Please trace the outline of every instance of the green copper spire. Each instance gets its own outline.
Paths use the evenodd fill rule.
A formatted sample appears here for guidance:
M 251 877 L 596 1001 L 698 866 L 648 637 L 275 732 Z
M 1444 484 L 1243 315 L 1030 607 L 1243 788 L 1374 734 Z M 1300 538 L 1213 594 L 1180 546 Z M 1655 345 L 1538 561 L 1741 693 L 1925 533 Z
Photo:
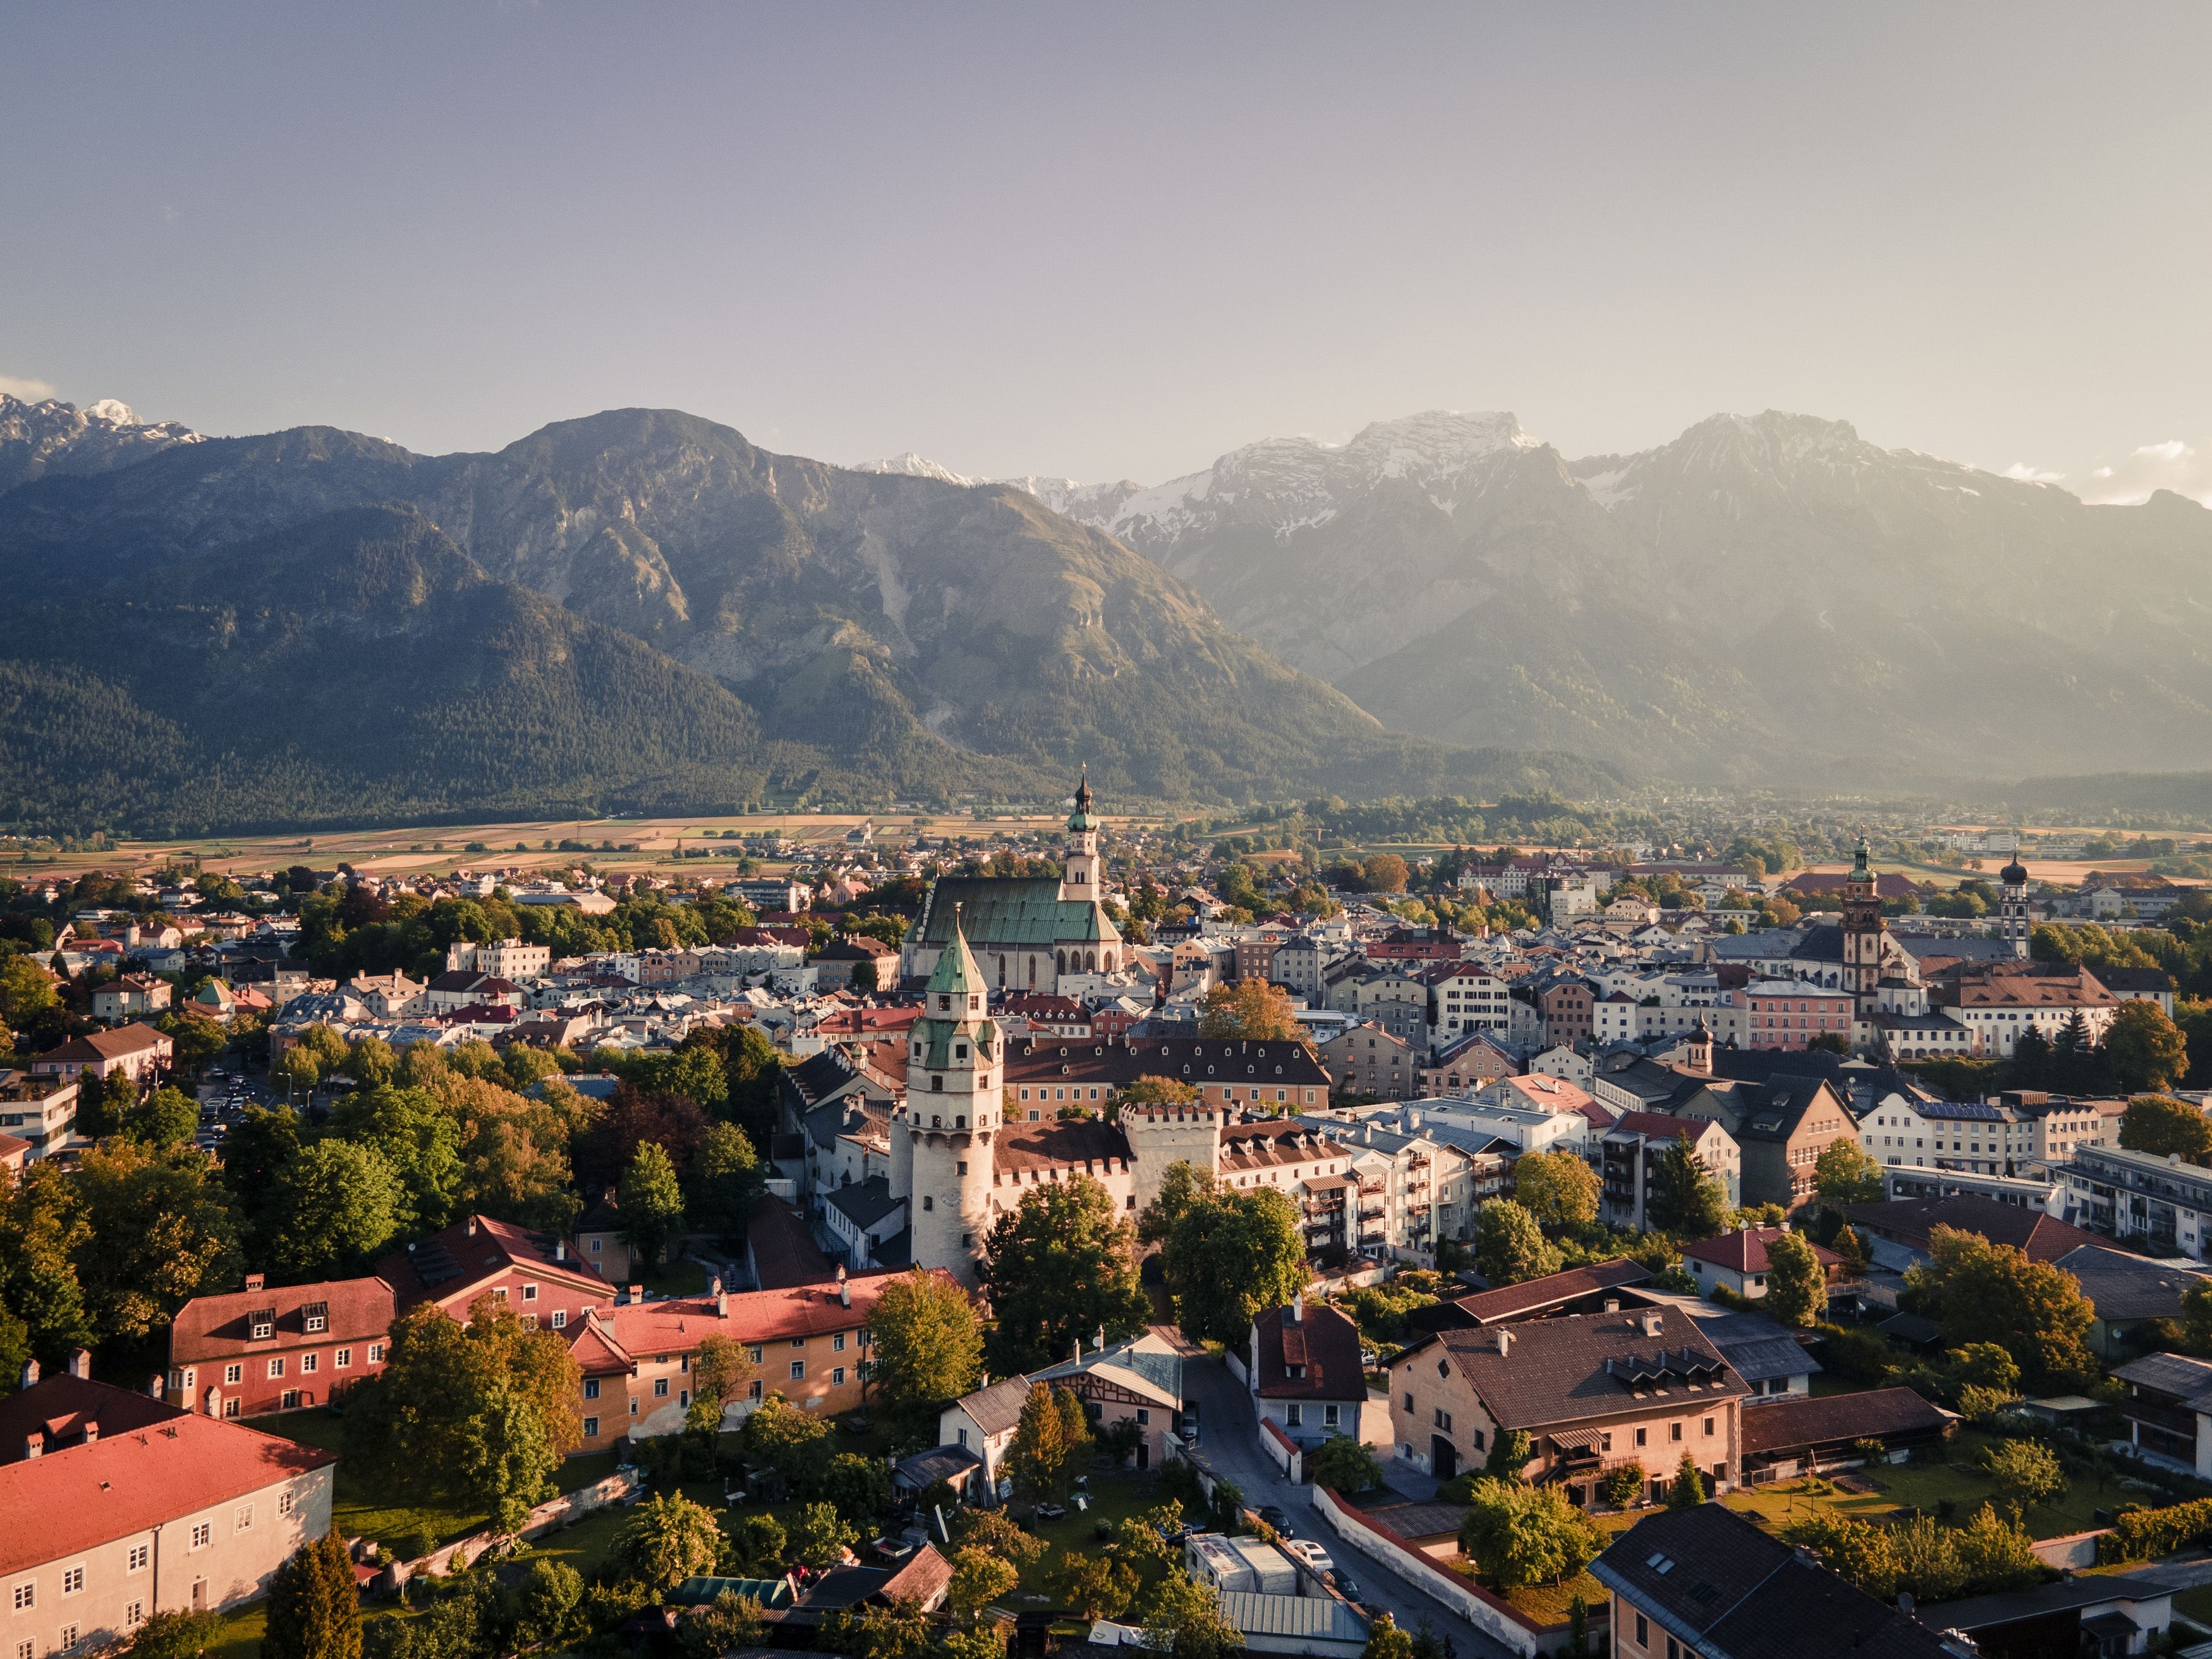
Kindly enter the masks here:
M 1870 867 L 1870 848 L 1863 830 L 1856 846 L 1852 879 L 1871 881 L 1875 878 Z
M 1083 833 L 1095 830 L 1098 825 L 1091 815 L 1092 796 L 1087 784 L 1087 763 L 1084 768 L 1073 800 L 1073 811 L 1066 824 L 1067 830 L 1073 833 Z
M 931 995 L 943 994 L 963 997 L 983 989 L 984 976 L 965 939 L 960 919 L 961 906 L 955 904 L 952 936 L 939 957 L 926 988 Z M 964 1012 L 965 1003 L 957 1006 Z

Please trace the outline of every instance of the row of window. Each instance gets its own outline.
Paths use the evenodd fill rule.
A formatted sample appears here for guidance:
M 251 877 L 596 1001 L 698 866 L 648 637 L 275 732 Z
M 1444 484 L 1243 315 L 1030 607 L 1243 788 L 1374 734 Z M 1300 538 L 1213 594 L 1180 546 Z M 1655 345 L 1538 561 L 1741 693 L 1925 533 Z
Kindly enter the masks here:
M 17 1581 L 11 1591 L 11 1613 L 19 1614 L 33 1610 L 39 1604 L 39 1580 L 34 1577 Z M 65 1599 L 82 1593 L 86 1587 L 87 1568 L 82 1562 L 64 1567 L 59 1576 L 59 1595 Z M 212 1546 L 214 1521 L 206 1518 L 190 1524 L 187 1550 L 198 1551 Z M 140 1543 L 131 1546 L 126 1555 L 125 1574 L 135 1574 L 147 1571 L 150 1564 L 150 1545 Z M 235 1506 L 233 1515 L 233 1534 L 244 1534 L 254 1528 L 255 1506 L 250 1502 Z M 293 1494 L 288 1491 L 278 1494 L 276 1505 L 279 1516 L 290 1516 L 294 1507 Z M 135 1615 L 127 1621 L 135 1624 L 142 1620 Z M 134 1615 L 139 1604 L 130 1604 Z
M 187 1393 L 197 1387 L 197 1368 L 186 1367 L 172 1373 L 171 1387 Z M 222 1382 L 227 1387 L 242 1384 L 245 1362 L 230 1362 L 223 1367 Z M 331 1352 L 332 1370 L 348 1370 L 353 1366 L 353 1348 L 343 1346 Z M 321 1356 L 313 1352 L 297 1356 L 300 1375 L 313 1375 L 319 1371 Z M 266 1376 L 272 1379 L 287 1376 L 288 1357 L 273 1355 L 266 1362 Z M 368 1345 L 365 1362 L 371 1366 L 382 1364 L 387 1349 L 383 1342 Z

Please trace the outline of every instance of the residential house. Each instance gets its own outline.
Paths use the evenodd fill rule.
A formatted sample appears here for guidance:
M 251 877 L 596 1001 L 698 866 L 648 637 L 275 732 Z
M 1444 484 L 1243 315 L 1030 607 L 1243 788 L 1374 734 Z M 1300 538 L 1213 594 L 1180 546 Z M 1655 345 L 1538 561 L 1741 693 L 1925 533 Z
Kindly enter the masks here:
M 1872 1263 L 1898 1273 L 1930 1260 L 1930 1236 L 1939 1226 L 1976 1234 L 1993 1243 L 2020 1249 L 2034 1261 L 2055 1263 L 2078 1249 L 2103 1243 L 2098 1237 L 2042 1211 L 1978 1196 L 1956 1196 L 1935 1200 L 1886 1200 L 1844 1206 L 1843 1213 L 1867 1245 Z
M 1613 1540 L 1589 1569 L 1608 1594 L 1612 1659 L 1763 1659 L 1783 1653 L 1796 1659 L 1955 1659 L 1972 1650 L 1951 1645 L 1909 1613 L 1862 1590 L 1745 1516 L 1717 1504 L 1653 1512 Z
M 995 1487 L 1000 1479 L 1000 1466 L 1014 1437 L 1031 1385 L 1027 1376 L 1017 1375 L 993 1382 L 986 1376 L 981 1387 L 941 1409 L 939 1429 L 939 1449 L 951 1449 L 968 1455 L 958 1462 L 981 1472 L 986 1487 Z
M 40 1381 L 33 1364 L 21 1391 L 0 1401 L 0 1604 L 9 1653 L 33 1659 L 126 1644 L 155 1612 L 221 1612 L 260 1595 L 301 1544 L 330 1530 L 335 1452 L 175 1407 L 151 1396 L 90 1381 L 88 1358 L 80 1349 L 68 1372 Z
M 585 1310 L 611 1303 L 616 1288 L 569 1251 L 567 1241 L 479 1214 L 471 1214 L 425 1239 L 389 1253 L 374 1263 L 374 1273 L 391 1286 L 400 1313 L 428 1299 L 465 1323 L 475 1303 L 487 1296 L 512 1308 L 526 1328 L 564 1328 L 580 1318 Z
M 2129 1442 L 2139 1451 L 2179 1465 L 2202 1478 L 2212 1478 L 2212 1362 L 2191 1357 L 2164 1352 L 2148 1355 L 2113 1369 L 2111 1376 L 2127 1389 L 2118 1407 L 2129 1425 Z
M 1776 1204 L 1791 1212 L 1808 1205 L 1815 1196 L 1815 1170 L 1820 1155 L 1838 1140 L 1856 1140 L 1860 1132 L 1846 1098 L 1827 1079 L 1776 1070 L 1761 1081 L 1717 1079 L 1683 1096 L 1670 1109 L 1684 1116 L 1711 1119 L 1725 1127 L 1741 1150 L 1742 1204 Z
M 1333 1093 L 1340 1096 L 1362 1096 L 1390 1101 L 1415 1097 L 1421 1087 L 1421 1063 L 1425 1049 L 1375 1024 L 1364 1023 L 1349 1027 L 1321 1045 L 1319 1060 L 1333 1080 Z
M 575 1258 L 590 1267 L 611 1286 L 630 1283 L 641 1264 L 640 1255 L 624 1237 L 613 1188 L 608 1188 L 586 1206 L 571 1231 Z
M 2087 969 L 2057 964 L 1997 963 L 1984 975 L 1962 978 L 1946 993 L 1945 1006 L 1972 1033 L 1976 1054 L 1984 1058 L 2010 1058 L 2021 1033 L 2037 1029 L 2046 1040 L 2055 1041 L 2078 1014 L 2091 1042 L 2099 1042 L 2117 1012 L 2120 1000 Z
M 1473 1033 L 1486 1033 L 1502 1038 L 1510 1025 L 1509 981 L 1472 961 L 1457 960 L 1433 964 L 1421 975 L 1430 997 L 1429 1023 L 1438 1042 L 1449 1045 Z
M 1633 1305 L 1643 1305 L 1632 1293 L 1652 1279 L 1651 1271 L 1629 1258 L 1619 1258 L 1533 1279 L 1518 1284 L 1468 1294 L 1415 1311 L 1417 1328 L 1475 1327 L 1589 1313 L 1618 1311 L 1625 1295 Z
M 252 1418 L 330 1405 L 354 1382 L 381 1372 L 396 1306 L 392 1288 L 380 1278 L 367 1277 L 267 1289 L 262 1274 L 252 1273 L 241 1291 L 194 1297 L 179 1311 L 170 1328 L 166 1399 L 180 1408 L 228 1419 Z
M 80 1084 L 73 1079 L 65 1082 L 55 1076 L 34 1076 L 14 1068 L 0 1068 L 0 1131 L 22 1144 L 21 1157 L 27 1163 L 50 1157 L 65 1144 L 74 1131 L 80 1098 Z
M 167 1011 L 170 1006 L 173 987 L 167 981 L 144 975 L 127 974 L 94 990 L 91 1000 L 92 1017 L 96 1019 L 111 1022 L 132 1019 Z
M 2191 1587 L 2191 1577 L 2166 1570 L 2139 1570 L 2122 1574 L 2079 1574 L 2023 1590 L 1996 1593 L 1942 1603 L 1924 1609 L 1921 1617 L 1931 1626 L 1940 1625 L 1948 1637 L 1970 1641 L 1978 1659 L 2039 1659 L 2049 1654 L 2106 1659 L 2156 1651 L 2166 1638 L 2182 1634 L 2173 1629 L 2172 1601 L 2177 1594 Z
M 1741 1475 L 1741 1405 L 1749 1390 L 1692 1320 L 1678 1309 L 1646 1308 L 1433 1333 L 1409 1346 L 1391 1364 L 1392 1422 L 1397 1457 L 1442 1479 L 1485 1462 L 1497 1434 L 1518 1431 L 1529 1436 L 1530 1461 L 1522 1472 L 1533 1481 L 1563 1485 L 1571 1500 L 1587 1504 L 1602 1480 L 1621 1466 L 1638 1468 L 1655 1501 L 1662 1498 L 1684 1453 L 1724 1492 Z
M 170 1036 L 143 1024 L 136 1023 L 108 1030 L 96 1031 L 73 1039 L 32 1060 L 32 1076 L 75 1080 L 88 1077 L 100 1080 L 119 1072 L 143 1087 L 167 1072 L 174 1048 Z
M 994 1487 L 1032 1386 L 1068 1389 L 1081 1401 L 1095 1433 L 1107 1432 L 1126 1420 L 1138 1429 L 1136 1466 L 1147 1468 L 1164 1462 L 1168 1435 L 1183 1431 L 1185 1409 L 1182 1367 L 1188 1348 L 1164 1327 L 1109 1346 L 1102 1341 L 1087 1352 L 1076 1352 L 1066 1360 L 1030 1374 L 990 1382 L 944 1408 L 940 1414 L 937 1454 L 908 1462 L 927 1465 L 912 1474 L 933 1473 L 964 1486 L 968 1472 L 981 1472 L 987 1487 Z M 907 1466 L 902 1466 L 902 1479 L 913 1485 Z
M 1728 1207 L 1734 1209 L 1741 1204 L 1741 1154 L 1737 1144 L 1720 1123 L 1713 1120 L 1640 1112 L 1626 1113 L 1600 1141 L 1601 1215 L 1608 1224 L 1643 1231 L 1650 1229 L 1650 1210 L 1662 1162 L 1680 1144 L 1719 1182 Z
M 1331 1086 L 1329 1072 L 1306 1042 L 1194 1037 L 1096 1036 L 1088 1042 L 1035 1036 L 1006 1042 L 1004 1082 L 1012 1094 L 1009 1119 L 1024 1105 L 1109 1102 L 1142 1076 L 1162 1077 L 1188 1084 L 1210 1103 L 1277 1112 L 1322 1105 Z
M 1302 1294 L 1287 1305 L 1267 1310 L 1253 1322 L 1247 1345 L 1246 1380 L 1261 1424 L 1273 1424 L 1289 1439 L 1310 1449 L 1338 1433 L 1360 1437 L 1361 1413 L 1368 1395 L 1358 1329 L 1352 1321 L 1325 1304 L 1307 1305 Z
M 2090 1338 L 2094 1349 L 2106 1359 L 2126 1358 L 2161 1346 L 2166 1340 L 2161 1325 L 2181 1319 L 2183 1297 L 2208 1280 L 2205 1273 L 2191 1262 L 2155 1260 L 2091 1244 L 2072 1251 L 2059 1259 L 2057 1266 L 2075 1276 L 2096 1311 Z
M 1758 979 L 1733 993 L 1734 1000 L 1746 1012 L 1748 1048 L 1803 1050 L 1816 1036 L 1839 1039 L 1847 1047 L 1853 1033 L 1856 1005 L 1852 994 L 1787 979 Z
M 2114 1146 L 2081 1147 L 2061 1170 L 2064 1213 L 2069 1219 L 2120 1238 L 2140 1240 L 2159 1255 L 2183 1255 L 2200 1261 L 2212 1260 L 2212 1172 L 2185 1162 L 2178 1153 L 2163 1157 Z
M 1704 1294 L 1719 1286 L 1745 1299 L 1755 1301 L 1765 1297 L 1769 1264 L 1768 1245 L 1790 1231 L 1784 1226 L 1741 1228 L 1683 1246 L 1684 1267 Z M 1842 1277 L 1843 1259 L 1819 1244 L 1812 1244 L 1814 1253 L 1832 1285 Z
M 1593 1036 L 1595 996 L 1588 984 L 1578 978 L 1564 978 L 1539 994 L 1536 1000 L 1543 1024 L 1543 1041 L 1548 1045 L 1576 1045 L 1589 1042 Z

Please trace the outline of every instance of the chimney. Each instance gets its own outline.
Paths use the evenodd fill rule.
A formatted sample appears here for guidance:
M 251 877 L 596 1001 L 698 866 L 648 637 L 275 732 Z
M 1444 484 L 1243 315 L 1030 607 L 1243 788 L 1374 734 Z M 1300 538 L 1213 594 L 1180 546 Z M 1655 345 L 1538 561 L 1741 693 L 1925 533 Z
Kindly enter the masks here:
M 1497 1351 L 1501 1357 L 1509 1356 L 1513 1340 L 1513 1334 L 1509 1328 L 1502 1326 L 1497 1330 Z
M 149 1377 L 144 1390 L 148 1397 L 159 1401 L 165 1398 L 165 1378 L 161 1373 L 156 1372 Z
M 1106 1345 L 1104 1328 L 1102 1322 L 1096 1329 L 1093 1351 L 1103 1351 Z
M 567 1249 L 565 1241 L 556 1241 L 556 1263 L 565 1263 L 567 1257 Z
M 1289 1310 L 1289 1322 L 1292 1323 L 1303 1322 L 1303 1292 L 1302 1289 L 1294 1292 L 1293 1297 Z
M 1072 1339 L 1072 1358 L 1073 1361 L 1079 1363 L 1082 1354 L 1079 1334 Z
M 100 1436 L 97 1419 L 89 1419 L 84 1425 L 84 1443 L 88 1444 L 96 1443 Z
M 849 1285 L 841 1267 L 837 1279 L 837 1292 L 841 1306 L 849 1310 L 852 1304 Z
M 42 1455 L 45 1449 L 45 1436 L 42 1430 L 33 1429 L 27 1433 L 24 1442 L 23 1455 L 26 1460 L 35 1459 Z
M 990 1386 L 990 1376 L 987 1370 L 981 1373 L 978 1387 L 979 1391 Z
M 1656 1309 L 1645 1311 L 1641 1320 L 1643 1334 L 1648 1337 L 1658 1337 L 1663 1329 L 1663 1318 L 1661 1311 Z
M 638 1283 L 628 1285 L 628 1295 L 629 1303 L 633 1305 L 641 1304 L 644 1299 L 643 1286 Z
M 245 1275 L 244 1288 L 247 1292 L 258 1292 L 264 1290 L 265 1284 L 265 1274 L 259 1273 L 251 1273 Z
M 220 1419 L 222 1413 L 222 1394 L 220 1389 L 211 1386 L 205 1392 L 204 1397 L 204 1413 L 210 1418 Z
M 71 1350 L 68 1358 L 68 1371 L 70 1376 L 80 1380 L 90 1380 L 91 1356 L 88 1349 L 80 1347 Z
M 25 1362 L 21 1373 L 21 1388 L 27 1390 L 40 1380 L 40 1364 L 33 1358 Z
M 728 1311 L 728 1297 L 719 1279 L 714 1282 L 713 1291 L 715 1310 L 718 1319 L 726 1318 Z
M 1620 1303 L 1617 1297 L 1610 1297 L 1606 1299 L 1603 1304 L 1603 1311 L 1607 1314 L 1618 1313 L 1620 1309 Z
M 472 1214 L 468 1218 L 466 1225 L 466 1236 L 471 1238 L 474 1238 L 477 1235 L 478 1231 L 477 1218 Z

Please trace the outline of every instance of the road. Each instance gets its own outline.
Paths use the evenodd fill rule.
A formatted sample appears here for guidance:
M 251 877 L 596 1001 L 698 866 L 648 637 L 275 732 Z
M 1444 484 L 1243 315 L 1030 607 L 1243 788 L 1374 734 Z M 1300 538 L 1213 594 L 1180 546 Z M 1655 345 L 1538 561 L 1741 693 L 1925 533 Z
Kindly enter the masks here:
M 1510 1650 L 1376 1559 L 1349 1551 L 1312 1507 L 1310 1486 L 1293 1484 L 1285 1478 L 1258 1446 L 1256 1419 L 1250 1395 L 1218 1358 L 1194 1356 L 1185 1360 L 1185 1395 L 1199 1406 L 1200 1450 L 1208 1467 L 1241 1488 L 1249 1507 L 1278 1504 L 1289 1515 L 1298 1536 L 1318 1540 L 1358 1585 L 1361 1601 L 1376 1613 L 1389 1612 L 1401 1628 L 1413 1632 L 1426 1619 L 1440 1638 L 1451 1639 L 1459 1659 L 1509 1659 Z M 1433 1495 L 1433 1482 L 1392 1465 L 1385 1465 L 1393 1483 L 1410 1498 L 1424 1498 Z

